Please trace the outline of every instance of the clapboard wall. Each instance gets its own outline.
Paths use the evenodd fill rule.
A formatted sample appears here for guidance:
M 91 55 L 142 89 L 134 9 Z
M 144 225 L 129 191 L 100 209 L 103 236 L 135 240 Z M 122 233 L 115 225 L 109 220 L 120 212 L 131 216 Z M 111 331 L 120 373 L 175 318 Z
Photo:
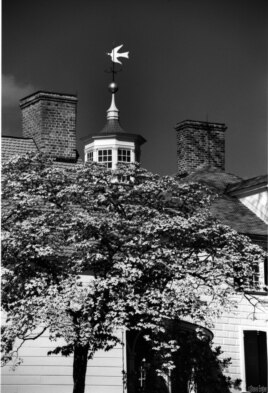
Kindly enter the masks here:
M 257 306 L 254 314 L 254 308 L 247 300 L 242 297 L 237 297 L 238 305 L 237 309 L 232 312 L 225 313 L 216 321 L 215 326 L 212 330 L 214 334 L 214 339 L 213 341 L 215 346 L 220 346 L 223 351 L 222 357 L 225 358 L 231 357 L 231 363 L 225 374 L 233 379 L 242 379 L 241 387 L 243 392 L 246 391 L 245 377 L 245 362 L 243 336 L 244 332 L 248 330 L 266 332 L 268 339 L 268 296 L 255 296 L 255 302 Z M 235 390 L 233 391 L 237 393 L 239 391 Z M 268 342 L 266 344 L 268 347 Z
M 55 343 L 50 342 L 47 336 L 44 335 L 35 341 L 27 341 L 19 351 L 20 356 L 24 362 L 13 370 L 10 363 L 2 368 L 2 393 L 72 393 L 73 386 L 72 375 L 72 357 L 63 357 L 59 355 L 47 356 L 48 351 L 55 347 Z M 94 358 L 88 361 L 85 393 L 124 393 L 123 383 L 124 353 L 124 346 L 118 346 L 108 352 L 100 351 L 95 354 Z

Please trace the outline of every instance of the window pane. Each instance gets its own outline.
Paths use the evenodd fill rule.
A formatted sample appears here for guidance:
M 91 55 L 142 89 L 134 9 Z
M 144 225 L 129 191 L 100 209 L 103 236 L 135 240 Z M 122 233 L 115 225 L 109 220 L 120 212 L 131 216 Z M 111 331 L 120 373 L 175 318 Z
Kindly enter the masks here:
M 130 162 L 131 153 L 130 149 L 118 149 L 118 162 Z
M 89 151 L 87 154 L 87 161 L 93 161 L 93 151 Z
M 101 162 L 112 162 L 112 150 L 110 149 L 102 149 L 104 150 L 99 150 L 98 153 L 98 161 Z

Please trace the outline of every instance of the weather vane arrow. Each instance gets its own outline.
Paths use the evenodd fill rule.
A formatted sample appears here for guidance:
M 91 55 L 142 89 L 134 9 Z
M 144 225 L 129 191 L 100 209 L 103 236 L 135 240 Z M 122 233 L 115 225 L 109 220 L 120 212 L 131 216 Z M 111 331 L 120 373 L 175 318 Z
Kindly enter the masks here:
M 124 58 L 129 58 L 129 52 L 125 52 L 119 53 L 119 50 L 122 48 L 123 44 L 119 46 L 112 49 L 111 53 L 107 53 L 111 58 L 112 62 L 122 64 L 122 62 L 117 59 L 121 57 Z

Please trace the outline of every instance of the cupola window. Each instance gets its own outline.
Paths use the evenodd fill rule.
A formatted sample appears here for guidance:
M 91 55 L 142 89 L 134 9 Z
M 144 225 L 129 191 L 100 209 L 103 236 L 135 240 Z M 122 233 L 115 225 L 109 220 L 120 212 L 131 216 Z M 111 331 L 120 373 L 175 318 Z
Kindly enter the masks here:
M 98 151 L 98 162 L 103 163 L 105 163 L 107 168 L 112 168 L 112 149 L 103 149 Z
M 118 162 L 131 162 L 131 153 L 130 149 L 118 149 Z
M 92 162 L 93 160 L 93 151 L 89 151 L 87 154 L 87 161 L 88 161 Z

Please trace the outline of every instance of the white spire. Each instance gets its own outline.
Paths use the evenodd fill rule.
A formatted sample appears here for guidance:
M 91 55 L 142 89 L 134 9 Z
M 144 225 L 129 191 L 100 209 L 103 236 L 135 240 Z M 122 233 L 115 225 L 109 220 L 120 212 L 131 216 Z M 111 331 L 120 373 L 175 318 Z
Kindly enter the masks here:
M 112 93 L 112 96 L 110 108 L 107 111 L 107 120 L 114 119 L 118 120 L 119 118 L 119 111 L 117 107 L 116 108 L 115 99 L 115 93 Z

